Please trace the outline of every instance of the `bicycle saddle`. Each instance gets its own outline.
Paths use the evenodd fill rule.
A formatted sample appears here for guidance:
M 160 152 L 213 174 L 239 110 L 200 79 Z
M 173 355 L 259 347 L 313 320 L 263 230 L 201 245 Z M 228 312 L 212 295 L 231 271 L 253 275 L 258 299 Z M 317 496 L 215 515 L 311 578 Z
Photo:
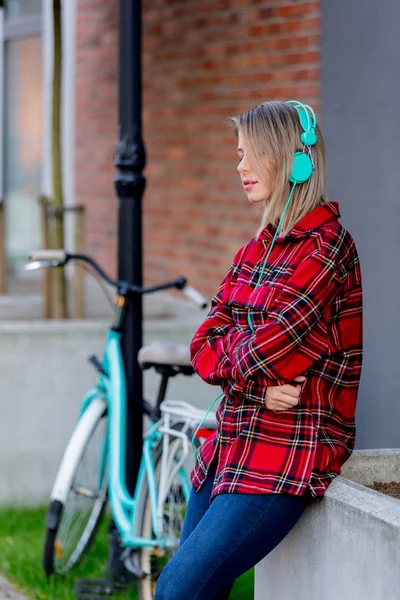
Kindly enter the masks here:
M 190 346 L 183 344 L 178 344 L 166 341 L 156 340 L 150 344 L 142 347 L 139 351 L 138 356 L 138 361 L 141 366 L 146 369 L 152 366 L 164 365 L 173 366 L 191 367 L 190 350 Z

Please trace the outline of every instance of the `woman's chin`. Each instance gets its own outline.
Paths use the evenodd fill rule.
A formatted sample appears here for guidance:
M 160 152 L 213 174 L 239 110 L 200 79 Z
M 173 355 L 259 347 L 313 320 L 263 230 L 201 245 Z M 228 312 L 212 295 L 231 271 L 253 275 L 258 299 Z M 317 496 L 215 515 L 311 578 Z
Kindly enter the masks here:
M 247 194 L 247 198 L 249 203 L 253 205 L 257 205 L 265 202 L 265 198 L 255 197 L 257 196 L 252 196 L 251 194 Z

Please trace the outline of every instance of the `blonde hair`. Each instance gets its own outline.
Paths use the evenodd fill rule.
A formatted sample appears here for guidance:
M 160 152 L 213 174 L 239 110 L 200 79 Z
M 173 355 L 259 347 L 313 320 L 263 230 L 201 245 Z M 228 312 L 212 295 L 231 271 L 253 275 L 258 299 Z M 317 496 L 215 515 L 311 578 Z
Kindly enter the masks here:
M 231 119 L 235 126 L 236 135 L 240 132 L 246 146 L 247 157 L 261 179 L 275 178 L 271 196 L 267 199 L 260 226 L 256 233 L 257 238 L 262 230 L 269 225 L 277 228 L 292 186 L 288 179 L 293 167 L 294 152 L 303 150 L 303 146 L 300 136 L 303 131 L 297 111 L 294 106 L 281 101 L 272 101 L 263 103 Z M 321 132 L 317 124 L 316 130 L 317 142 L 311 149 L 312 158 L 315 168 L 309 180 L 301 184 L 297 184 L 279 232 L 279 236 L 284 236 L 309 212 L 317 206 L 327 202 L 324 194 L 326 179 L 326 158 L 325 147 Z

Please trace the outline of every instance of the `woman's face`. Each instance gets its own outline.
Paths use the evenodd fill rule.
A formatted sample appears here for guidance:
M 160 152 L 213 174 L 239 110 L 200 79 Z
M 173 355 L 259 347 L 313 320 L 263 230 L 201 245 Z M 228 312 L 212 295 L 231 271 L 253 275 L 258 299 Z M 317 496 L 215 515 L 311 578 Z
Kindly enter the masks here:
M 239 130 L 238 137 L 238 146 L 237 150 L 240 160 L 237 169 L 241 178 L 242 184 L 248 199 L 251 204 L 254 204 L 265 201 L 270 197 L 272 190 L 271 178 L 268 174 L 268 165 L 266 160 L 265 171 L 262 180 L 249 160 L 246 156 L 246 144 L 241 132 Z

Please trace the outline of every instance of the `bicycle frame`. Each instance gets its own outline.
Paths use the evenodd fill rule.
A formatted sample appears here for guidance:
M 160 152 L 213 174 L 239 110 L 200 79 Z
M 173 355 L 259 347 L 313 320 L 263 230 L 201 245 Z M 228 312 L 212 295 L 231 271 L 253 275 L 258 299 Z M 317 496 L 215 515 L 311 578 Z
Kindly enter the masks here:
M 113 518 L 118 529 L 125 547 L 137 548 L 145 546 L 165 546 L 166 541 L 162 536 L 162 517 L 163 505 L 166 499 L 168 487 L 175 475 L 179 473 L 184 495 L 188 499 L 190 486 L 182 466 L 189 450 L 186 435 L 171 428 L 171 413 L 167 414 L 166 418 L 152 425 L 144 435 L 143 454 L 134 495 L 133 497 L 127 490 L 125 472 L 127 408 L 126 403 L 126 382 L 120 343 L 121 334 L 109 329 L 107 336 L 102 367 L 107 376 L 101 373 L 96 386 L 89 391 L 82 403 L 80 414 L 82 414 L 93 400 L 100 397 L 108 406 L 108 433 L 103 455 L 108 451 L 108 462 L 109 496 Z M 151 507 L 152 526 L 155 538 L 151 539 L 134 536 L 136 530 L 135 511 L 139 493 L 146 476 Z M 152 450 L 163 436 L 160 482 L 158 489 Z M 183 452 L 178 461 L 177 452 L 181 444 Z M 175 439 L 170 443 L 171 433 Z

